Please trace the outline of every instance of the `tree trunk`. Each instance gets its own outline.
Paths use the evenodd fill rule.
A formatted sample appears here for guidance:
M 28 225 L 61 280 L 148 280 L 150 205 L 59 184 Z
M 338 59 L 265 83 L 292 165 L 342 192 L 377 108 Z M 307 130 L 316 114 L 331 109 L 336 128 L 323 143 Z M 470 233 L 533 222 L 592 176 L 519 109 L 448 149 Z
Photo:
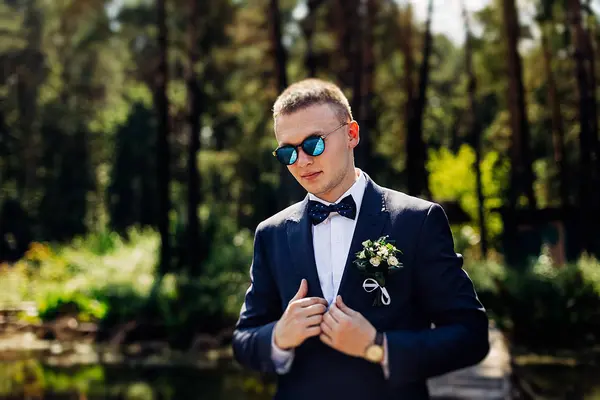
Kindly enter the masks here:
M 518 49 L 518 43 L 520 28 L 515 4 L 515 0 L 503 0 L 503 13 L 505 33 L 507 40 L 507 63 L 509 80 L 507 101 L 510 113 L 510 123 L 512 131 L 511 154 L 511 183 L 509 193 L 509 205 L 512 210 L 516 209 L 519 196 L 524 193 L 528 201 L 528 206 L 532 211 L 537 207 L 533 187 L 534 178 L 532 168 L 532 163 L 529 139 L 530 135 L 527 115 L 522 72 L 522 64 Z
M 11 144 L 12 146 L 10 135 L 7 128 L 2 107 L 0 107 L 0 181 L 5 184 L 12 179 L 11 167 L 12 161 L 10 156 L 11 152 Z M 4 194 L 0 192 L 0 209 L 5 199 Z M 0 101 L 0 106 L 3 104 Z
M 414 84 L 413 80 L 414 70 L 413 39 L 412 24 L 412 7 L 409 5 L 406 12 L 401 14 L 404 20 L 399 23 L 400 43 L 404 59 L 404 88 L 406 96 L 405 108 L 404 112 L 405 116 L 406 135 L 408 138 L 408 125 L 412 119 L 412 111 L 414 95 Z
M 485 220 L 485 200 L 483 192 L 481 173 L 482 152 L 481 137 L 481 129 L 479 125 L 476 100 L 477 82 L 473 66 L 473 52 L 472 39 L 467 11 L 463 0 L 462 5 L 466 36 L 465 50 L 466 64 L 466 70 L 468 78 L 468 99 L 470 111 L 470 129 L 476 156 L 475 164 L 476 188 L 478 203 L 478 213 L 480 233 L 480 248 L 481 254 L 484 259 L 487 257 L 488 247 L 487 230 Z
M 567 182 L 568 178 L 567 165 L 564 158 L 565 152 L 565 147 L 564 142 L 565 132 L 564 123 L 561 110 L 556 83 L 552 68 L 552 55 L 549 40 L 549 25 L 542 23 L 540 27 L 541 31 L 542 48 L 544 59 L 544 66 L 547 78 L 548 92 L 548 99 L 550 104 L 553 136 L 554 157 L 558 170 L 559 191 L 561 201 L 561 205 L 565 210 L 569 205 L 569 194 Z
M 404 12 L 399 13 L 400 19 L 399 24 L 400 48 L 403 55 L 403 61 L 404 77 L 403 86 L 406 98 L 403 111 L 404 117 L 404 130 L 406 146 L 406 164 L 405 169 L 407 177 L 407 189 L 409 194 L 418 195 L 418 188 L 414 187 L 414 178 L 412 177 L 415 163 L 414 158 L 415 154 L 411 154 L 410 150 L 413 144 L 411 136 L 411 126 L 413 118 L 415 93 L 413 80 L 414 74 L 413 34 L 412 23 L 412 6 L 409 4 Z
M 589 89 L 590 102 L 588 104 L 590 110 L 591 126 L 592 136 L 591 134 L 592 148 L 595 154 L 596 166 L 592 169 L 596 176 L 593 176 L 595 187 L 600 187 L 600 147 L 597 106 L 598 106 L 596 91 L 597 87 L 596 70 L 596 63 L 592 38 L 591 28 L 585 35 L 585 47 L 586 57 L 588 61 Z M 600 203 L 599 193 L 595 191 L 596 196 L 594 200 L 596 204 Z
M 317 72 L 317 59 L 314 50 L 314 43 L 313 39 L 316 27 L 317 16 L 316 14 L 319 8 L 324 2 L 324 0 L 308 0 L 307 4 L 309 12 L 303 22 L 302 26 L 307 46 L 307 50 L 305 58 L 305 66 L 309 77 L 315 77 Z
M 270 30 L 272 47 L 274 55 L 275 67 L 277 83 L 279 92 L 281 92 L 288 86 L 287 69 L 287 53 L 283 45 L 281 38 L 281 20 L 278 2 L 278 0 L 270 0 L 269 7 L 269 15 L 271 31 Z
M 357 61 L 354 57 L 360 57 L 360 53 L 356 49 L 360 41 L 360 37 L 359 33 L 360 29 L 358 12 L 360 4 L 360 0 L 338 0 L 333 7 L 335 14 L 335 19 L 337 47 L 340 53 L 335 56 L 332 66 L 337 72 L 338 78 L 343 89 L 353 88 L 351 106 L 353 114 L 359 112 L 355 107 L 355 95 L 354 91 L 356 83 L 355 74 L 360 69 L 357 69 Z
M 268 13 L 270 24 L 270 34 L 274 65 L 276 74 L 276 81 L 279 94 L 288 87 L 287 66 L 287 62 L 288 56 L 282 42 L 281 19 L 278 0 L 270 0 Z M 294 201 L 297 201 L 302 193 L 299 186 L 293 177 L 285 167 L 281 167 L 279 173 L 280 183 L 278 189 L 278 196 L 279 204 L 273 204 L 267 211 L 268 214 L 273 214 L 289 205 Z
M 200 229 L 198 215 L 198 210 L 201 200 L 200 176 L 198 169 L 198 156 L 201 146 L 200 140 L 201 92 L 195 66 L 199 60 L 198 47 L 198 40 L 199 6 L 197 0 L 188 0 L 189 8 L 188 35 L 188 62 L 186 76 L 188 99 L 189 149 L 188 158 L 188 186 L 187 257 L 187 266 L 191 275 L 197 276 L 201 274 L 201 263 L 208 249 L 200 236 Z
M 408 129 L 407 134 L 407 156 L 408 190 L 411 195 L 424 195 L 429 198 L 428 177 L 426 169 L 426 147 L 423 138 L 423 117 L 427 100 L 427 89 L 429 81 L 430 64 L 429 64 L 432 48 L 431 22 L 433 13 L 433 0 L 429 0 L 427 21 L 423 47 L 423 59 L 420 66 L 418 93 L 413 99 L 413 103 L 410 108 L 410 117 L 407 124 Z
M 581 239 L 583 250 L 591 250 L 594 235 L 593 228 L 594 218 L 590 218 L 589 213 L 597 206 L 591 198 L 594 194 L 593 187 L 592 161 L 593 155 L 593 136 L 598 133 L 593 131 L 592 114 L 591 109 L 595 106 L 591 92 L 593 90 L 589 72 L 589 61 L 586 56 L 586 33 L 582 24 L 580 0 L 568 0 L 567 16 L 574 45 L 574 55 L 579 96 L 580 138 L 579 204 L 581 229 Z
M 365 23 L 366 19 L 365 0 L 356 0 L 354 9 L 349 17 L 344 21 L 347 25 L 346 29 L 350 31 L 349 34 L 352 41 L 352 45 L 350 49 L 349 66 L 349 75 L 351 79 L 352 95 L 350 104 L 354 119 L 362 124 L 364 115 L 361 115 L 364 94 L 362 91 L 362 77 L 364 61 L 363 58 L 364 56 L 363 51 L 365 44 Z
M 449 147 L 452 152 L 456 154 L 459 150 L 460 145 L 459 140 L 459 133 L 462 122 L 464 110 L 456 109 L 451 128 L 450 133 Z
M 374 87 L 374 75 L 375 71 L 373 30 L 375 25 L 375 18 L 378 8 L 377 0 L 364 0 L 360 15 L 362 31 L 362 44 L 361 65 L 362 71 L 354 76 L 360 79 L 360 87 L 355 89 L 359 91 L 357 95 L 360 96 L 356 102 L 354 119 L 361 121 L 360 144 L 355 151 L 356 164 L 361 168 L 370 168 L 371 174 L 376 175 L 375 169 L 378 165 L 373 162 L 373 145 L 374 141 L 372 135 L 375 130 L 376 122 L 376 118 L 375 111 L 373 107 Z
M 19 130 L 18 141 L 20 148 L 19 154 L 22 158 L 18 169 L 19 177 L 17 189 L 21 204 L 26 210 L 30 211 L 36 207 L 35 192 L 38 184 L 37 169 L 40 159 L 41 138 L 36 122 L 38 112 L 37 105 L 39 87 L 45 77 L 43 54 L 41 47 L 43 39 L 43 17 L 38 5 L 33 2 L 29 2 L 24 11 L 23 27 L 25 34 L 26 47 L 20 51 L 17 58 L 18 62 L 16 69 L 16 94 L 18 114 L 18 122 Z M 63 64 L 65 70 L 69 69 L 67 65 Z M 61 23 L 61 29 L 64 25 L 62 18 Z M 63 31 L 65 38 L 68 33 Z M 61 47 L 65 47 L 64 43 Z
M 31 173 L 29 171 L 32 165 L 31 149 L 30 142 L 31 124 L 32 120 L 28 112 L 31 105 L 28 101 L 27 90 L 27 86 L 22 71 L 24 68 L 19 66 L 17 74 L 16 94 L 19 113 L 19 126 L 20 130 L 19 151 L 24 162 L 18 170 L 17 181 L 17 192 L 18 196 L 25 205 L 24 208 L 28 209 L 27 203 L 30 186 Z
M 157 14 L 158 36 L 159 60 L 158 69 L 156 74 L 155 91 L 155 101 L 158 118 L 157 151 L 157 163 L 158 219 L 158 227 L 161 239 L 160 261 L 159 268 L 162 274 L 168 272 L 171 258 L 171 252 L 169 228 L 170 195 L 169 191 L 170 175 L 169 130 L 169 120 L 167 91 L 168 73 L 167 56 L 168 46 L 167 42 L 168 38 L 168 32 L 166 22 L 166 0 L 157 0 Z

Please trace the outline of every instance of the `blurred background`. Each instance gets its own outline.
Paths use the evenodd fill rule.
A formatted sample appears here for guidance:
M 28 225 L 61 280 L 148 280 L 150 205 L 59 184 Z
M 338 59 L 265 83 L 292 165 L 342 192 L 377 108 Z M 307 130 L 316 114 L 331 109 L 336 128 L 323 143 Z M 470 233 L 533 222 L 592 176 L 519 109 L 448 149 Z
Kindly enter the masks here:
M 600 144 L 598 122 L 600 74 L 600 0 L 1 0 L 0 15 L 0 399 L 268 399 L 273 392 L 272 378 L 241 370 L 231 357 L 231 334 L 247 289 L 254 231 L 259 222 L 306 195 L 270 152 L 277 146 L 273 133 L 271 107 L 279 92 L 290 83 L 311 76 L 332 80 L 344 88 L 361 129 L 361 143 L 356 152 L 357 165 L 382 185 L 443 204 L 452 226 L 457 250 L 509 352 L 513 397 L 539 399 L 600 399 Z

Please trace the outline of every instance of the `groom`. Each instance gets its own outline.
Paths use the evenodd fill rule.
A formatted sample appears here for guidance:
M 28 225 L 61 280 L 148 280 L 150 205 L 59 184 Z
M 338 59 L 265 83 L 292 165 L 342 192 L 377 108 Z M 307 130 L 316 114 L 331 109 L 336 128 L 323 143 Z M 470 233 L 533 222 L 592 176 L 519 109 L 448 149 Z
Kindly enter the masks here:
M 319 80 L 308 79 L 292 85 L 281 94 L 274 106 L 275 134 L 279 145 L 274 154 L 308 193 L 307 197 L 259 224 L 255 236 L 251 280 L 233 337 L 233 348 L 236 359 L 243 365 L 258 371 L 276 373 L 278 378 L 277 400 L 429 399 L 426 378 L 478 363 L 488 353 L 488 319 L 469 278 L 462 268 L 462 257 L 454 252 L 453 240 L 446 215 L 439 205 L 379 186 L 362 170 L 355 168 L 353 150 L 359 143 L 359 126 L 353 119 L 347 99 L 336 85 Z M 365 278 L 354 263 L 366 240 L 376 240 L 383 236 L 398 249 L 399 270 L 387 277 L 384 287 Z

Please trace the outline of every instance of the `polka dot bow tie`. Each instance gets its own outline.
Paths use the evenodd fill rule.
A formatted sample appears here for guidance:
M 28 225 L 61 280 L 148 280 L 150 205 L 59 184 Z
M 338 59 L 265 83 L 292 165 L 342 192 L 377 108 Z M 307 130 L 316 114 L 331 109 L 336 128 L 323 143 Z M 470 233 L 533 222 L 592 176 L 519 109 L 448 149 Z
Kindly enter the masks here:
M 336 204 L 327 205 L 320 202 L 311 200 L 308 205 L 308 214 L 314 226 L 324 221 L 332 212 L 336 212 L 342 216 L 351 219 L 355 219 L 356 215 L 356 204 L 351 195 L 349 195 Z

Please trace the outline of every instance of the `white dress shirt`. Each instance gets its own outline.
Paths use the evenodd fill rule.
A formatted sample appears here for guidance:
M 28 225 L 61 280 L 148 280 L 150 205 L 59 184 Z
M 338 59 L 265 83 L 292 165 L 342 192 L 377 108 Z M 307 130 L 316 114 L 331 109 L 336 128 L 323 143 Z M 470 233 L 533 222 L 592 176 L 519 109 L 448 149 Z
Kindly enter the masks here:
M 329 305 L 333 304 L 337 295 L 357 221 L 359 217 L 362 202 L 366 186 L 366 179 L 363 173 L 359 169 L 359 176 L 354 185 L 333 203 L 326 202 L 309 193 L 309 200 L 317 201 L 328 205 L 337 203 L 350 194 L 356 203 L 356 218 L 352 219 L 344 217 L 337 213 L 331 213 L 328 218 L 319 224 L 312 226 L 312 230 L 314 254 L 320 283 L 323 294 Z
M 342 195 L 332 204 L 309 193 L 309 200 L 318 201 L 327 205 L 334 204 L 351 194 L 356 204 L 356 218 L 353 220 L 332 212 L 327 219 L 317 225 L 312 226 L 313 245 L 315 259 L 319 280 L 324 297 L 329 305 L 333 304 L 337 295 L 353 237 L 367 183 L 365 176 L 360 169 L 356 169 L 359 175 L 353 186 Z M 278 374 L 286 374 L 291 367 L 294 356 L 294 350 L 282 350 L 275 345 L 273 337 L 272 342 L 272 357 Z M 383 366 L 386 377 L 388 376 L 387 365 L 387 339 L 385 343 L 386 351 Z

